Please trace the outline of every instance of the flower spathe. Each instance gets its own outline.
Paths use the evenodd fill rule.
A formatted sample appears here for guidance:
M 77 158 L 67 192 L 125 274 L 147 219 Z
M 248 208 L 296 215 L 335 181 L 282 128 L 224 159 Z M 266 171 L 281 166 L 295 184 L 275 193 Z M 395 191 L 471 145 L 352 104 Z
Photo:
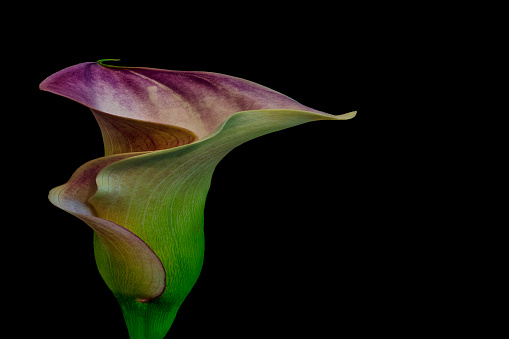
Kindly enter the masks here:
M 66 68 L 50 76 L 41 83 L 40 89 L 69 98 L 90 108 L 100 126 L 105 148 L 105 157 L 90 161 L 80 167 L 66 183 L 50 191 L 49 199 L 53 204 L 83 220 L 94 230 L 94 252 L 99 272 L 120 303 L 131 338 L 162 339 L 168 331 L 180 306 L 197 280 L 203 263 L 204 249 L 204 206 L 214 168 L 229 151 L 247 141 L 269 133 L 316 120 L 346 120 L 355 116 L 355 112 L 335 116 L 309 108 L 282 94 L 250 81 L 226 75 L 206 72 L 174 71 L 135 67 L 110 67 L 101 62 L 87 62 Z

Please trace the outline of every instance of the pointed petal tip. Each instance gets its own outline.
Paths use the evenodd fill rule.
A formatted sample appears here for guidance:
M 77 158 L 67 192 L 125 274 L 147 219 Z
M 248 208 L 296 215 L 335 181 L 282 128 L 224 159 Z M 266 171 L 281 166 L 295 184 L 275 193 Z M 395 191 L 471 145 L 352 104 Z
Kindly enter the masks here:
M 46 86 L 47 80 L 49 78 L 44 79 L 39 85 L 39 90 L 46 91 Z
M 102 59 L 97 61 L 97 64 L 101 65 L 99 66 L 114 68 L 123 68 L 123 66 L 112 65 L 110 64 L 106 64 L 106 62 L 112 62 L 110 61 L 118 62 L 122 60 L 120 59 Z
M 347 120 L 351 119 L 355 117 L 357 113 L 357 111 L 353 111 L 351 112 L 336 116 L 337 119 L 340 120 Z

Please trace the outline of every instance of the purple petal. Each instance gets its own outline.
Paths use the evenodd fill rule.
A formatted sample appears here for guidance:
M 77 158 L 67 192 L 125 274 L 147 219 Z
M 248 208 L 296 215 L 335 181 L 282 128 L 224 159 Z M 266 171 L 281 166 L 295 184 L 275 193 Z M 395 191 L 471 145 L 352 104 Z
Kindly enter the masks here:
M 239 78 L 215 73 L 186 71 L 176 71 L 134 67 L 116 68 L 101 66 L 93 61 L 72 66 L 53 74 L 40 84 L 41 89 L 72 99 L 95 110 L 123 117 L 157 123 L 182 127 L 191 131 L 201 138 L 209 134 L 233 114 L 241 111 L 265 109 L 289 109 L 323 113 L 300 104 L 287 96 L 255 83 Z

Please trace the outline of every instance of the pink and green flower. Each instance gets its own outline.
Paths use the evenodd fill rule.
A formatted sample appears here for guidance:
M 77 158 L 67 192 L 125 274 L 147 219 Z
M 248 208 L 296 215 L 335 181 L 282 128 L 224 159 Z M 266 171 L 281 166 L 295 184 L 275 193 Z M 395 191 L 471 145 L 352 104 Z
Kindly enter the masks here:
M 82 220 L 94 230 L 94 253 L 100 274 L 119 302 L 132 339 L 162 339 L 168 331 L 180 306 L 199 277 L 204 257 L 204 207 L 213 172 L 220 160 L 234 148 L 247 141 L 269 133 L 317 120 L 345 120 L 353 118 L 356 112 L 339 115 L 331 115 L 305 106 L 282 94 L 250 81 L 217 73 L 165 70 L 137 67 L 123 67 L 107 65 L 107 59 L 96 62 L 86 62 L 66 68 L 50 76 L 40 84 L 40 89 L 66 97 L 90 108 L 100 127 L 104 142 L 105 156 L 88 162 L 77 169 L 68 182 L 51 190 L 48 198 L 53 204 Z

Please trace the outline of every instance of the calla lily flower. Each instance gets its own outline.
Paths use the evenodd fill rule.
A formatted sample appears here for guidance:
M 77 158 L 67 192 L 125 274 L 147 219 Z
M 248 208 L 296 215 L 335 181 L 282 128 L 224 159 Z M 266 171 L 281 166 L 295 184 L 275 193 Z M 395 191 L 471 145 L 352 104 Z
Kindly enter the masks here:
M 105 156 L 88 162 L 77 169 L 68 182 L 51 190 L 48 197 L 54 205 L 84 221 L 94 232 L 94 254 L 100 274 L 120 304 L 131 339 L 162 339 L 168 332 L 179 308 L 199 277 L 204 257 L 204 207 L 214 168 L 229 151 L 247 141 L 269 133 L 317 120 L 345 120 L 354 117 L 356 112 L 339 115 L 332 115 L 307 107 L 284 95 L 258 84 L 231 76 L 207 72 L 175 71 L 136 67 L 123 67 L 107 65 L 105 59 L 98 62 L 85 62 L 64 69 L 46 78 L 40 85 L 40 89 L 66 97 L 90 108 L 100 127 L 104 143 Z

